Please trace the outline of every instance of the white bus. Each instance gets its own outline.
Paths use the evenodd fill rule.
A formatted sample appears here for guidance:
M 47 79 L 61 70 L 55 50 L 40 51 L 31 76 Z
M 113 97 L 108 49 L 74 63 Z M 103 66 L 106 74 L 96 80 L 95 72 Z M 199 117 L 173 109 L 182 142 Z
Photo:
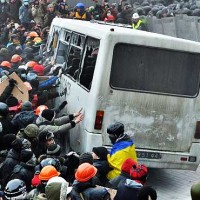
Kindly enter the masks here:
M 57 64 L 61 64 L 65 70 L 61 78 L 61 85 L 60 90 L 67 88 L 66 96 L 59 99 L 56 103 L 63 101 L 65 97 L 68 102 L 67 108 L 69 113 L 76 111 L 82 107 L 84 111 L 84 121 L 79 125 L 70 131 L 70 145 L 73 150 L 81 152 L 91 151 L 94 146 L 111 146 L 106 130 L 108 125 L 117 121 L 124 123 L 126 132 L 133 137 L 137 150 L 139 162 L 144 163 L 149 167 L 160 168 L 171 168 L 196 170 L 200 160 L 200 99 L 199 95 L 200 67 L 200 43 L 148 32 L 134 30 L 128 28 L 94 22 L 88 22 L 71 19 L 63 19 L 55 18 L 52 23 L 47 44 L 47 50 Z

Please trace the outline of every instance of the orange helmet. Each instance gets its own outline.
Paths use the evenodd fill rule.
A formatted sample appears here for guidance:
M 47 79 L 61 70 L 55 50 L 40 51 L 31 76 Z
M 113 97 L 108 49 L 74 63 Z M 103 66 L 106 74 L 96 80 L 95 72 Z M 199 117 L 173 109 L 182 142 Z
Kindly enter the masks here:
M 22 57 L 17 54 L 14 54 L 11 59 L 11 62 L 16 63 L 21 61 L 22 59 Z
M 39 175 L 39 179 L 42 181 L 48 181 L 50 178 L 55 177 L 60 175 L 60 172 L 57 171 L 56 168 L 50 165 L 46 165 L 48 166 L 43 167 Z
M 42 42 L 42 39 L 39 37 L 35 37 L 33 41 L 33 42 L 38 43 Z
M 26 66 L 32 68 L 38 63 L 34 61 L 30 61 L 26 63 Z
M 24 85 L 27 87 L 28 91 L 32 90 L 32 87 L 30 83 L 28 82 L 24 82 Z
M 11 68 L 11 66 L 10 62 L 6 61 L 3 61 L 1 64 L 1 66 L 9 68 Z
M 77 181 L 81 182 L 85 182 L 89 180 L 95 176 L 97 172 L 97 168 L 92 165 L 88 163 L 84 163 L 80 165 L 79 166 L 75 174 L 75 177 Z
M 45 105 L 41 105 L 37 107 L 35 111 L 35 115 L 39 115 L 38 116 L 42 113 L 42 111 L 47 109 L 49 108 Z
M 38 37 L 38 36 L 37 32 L 33 31 L 32 31 L 27 35 L 30 37 Z

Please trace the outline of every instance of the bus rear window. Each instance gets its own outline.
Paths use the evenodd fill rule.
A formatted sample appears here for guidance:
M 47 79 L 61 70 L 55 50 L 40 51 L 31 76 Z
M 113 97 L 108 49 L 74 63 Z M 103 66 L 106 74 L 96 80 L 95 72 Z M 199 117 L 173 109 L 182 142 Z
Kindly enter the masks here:
M 142 92 L 163 94 L 179 96 L 192 97 L 197 97 L 199 90 L 199 83 L 200 61 L 200 54 L 195 53 L 183 52 L 172 50 L 163 49 L 141 46 L 119 43 L 114 48 L 112 64 L 110 81 L 110 85 L 113 89 L 135 91 Z

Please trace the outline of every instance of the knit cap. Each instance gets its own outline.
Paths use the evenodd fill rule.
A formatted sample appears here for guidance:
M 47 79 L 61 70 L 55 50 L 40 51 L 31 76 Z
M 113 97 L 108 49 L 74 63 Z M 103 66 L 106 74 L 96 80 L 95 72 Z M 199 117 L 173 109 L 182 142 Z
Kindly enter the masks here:
M 60 156 L 61 152 L 61 148 L 60 145 L 56 144 L 52 144 L 48 146 L 47 151 L 47 155 L 49 155 Z
M 50 121 L 52 121 L 55 116 L 55 111 L 48 109 L 44 110 L 43 109 L 41 116 L 47 120 Z
M 104 147 L 94 147 L 92 151 L 93 152 L 98 156 L 100 160 L 107 160 L 107 158 L 108 150 Z
M 87 152 L 88 153 L 82 153 L 79 158 L 79 165 L 81 165 L 83 163 L 88 163 L 92 165 L 93 165 L 93 158 L 91 153 Z
M 27 137 L 32 138 L 36 138 L 38 136 L 39 130 L 38 126 L 34 124 L 30 124 L 24 129 L 24 133 L 25 133 Z
M 22 111 L 29 111 L 33 110 L 32 105 L 33 104 L 29 101 L 25 101 L 22 105 Z

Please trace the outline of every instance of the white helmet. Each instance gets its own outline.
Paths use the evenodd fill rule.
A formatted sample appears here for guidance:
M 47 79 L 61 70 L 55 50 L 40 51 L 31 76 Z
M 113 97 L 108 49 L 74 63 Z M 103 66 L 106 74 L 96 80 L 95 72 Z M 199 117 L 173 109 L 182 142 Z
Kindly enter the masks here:
M 134 13 L 132 16 L 132 19 L 138 19 L 139 17 L 138 13 Z

